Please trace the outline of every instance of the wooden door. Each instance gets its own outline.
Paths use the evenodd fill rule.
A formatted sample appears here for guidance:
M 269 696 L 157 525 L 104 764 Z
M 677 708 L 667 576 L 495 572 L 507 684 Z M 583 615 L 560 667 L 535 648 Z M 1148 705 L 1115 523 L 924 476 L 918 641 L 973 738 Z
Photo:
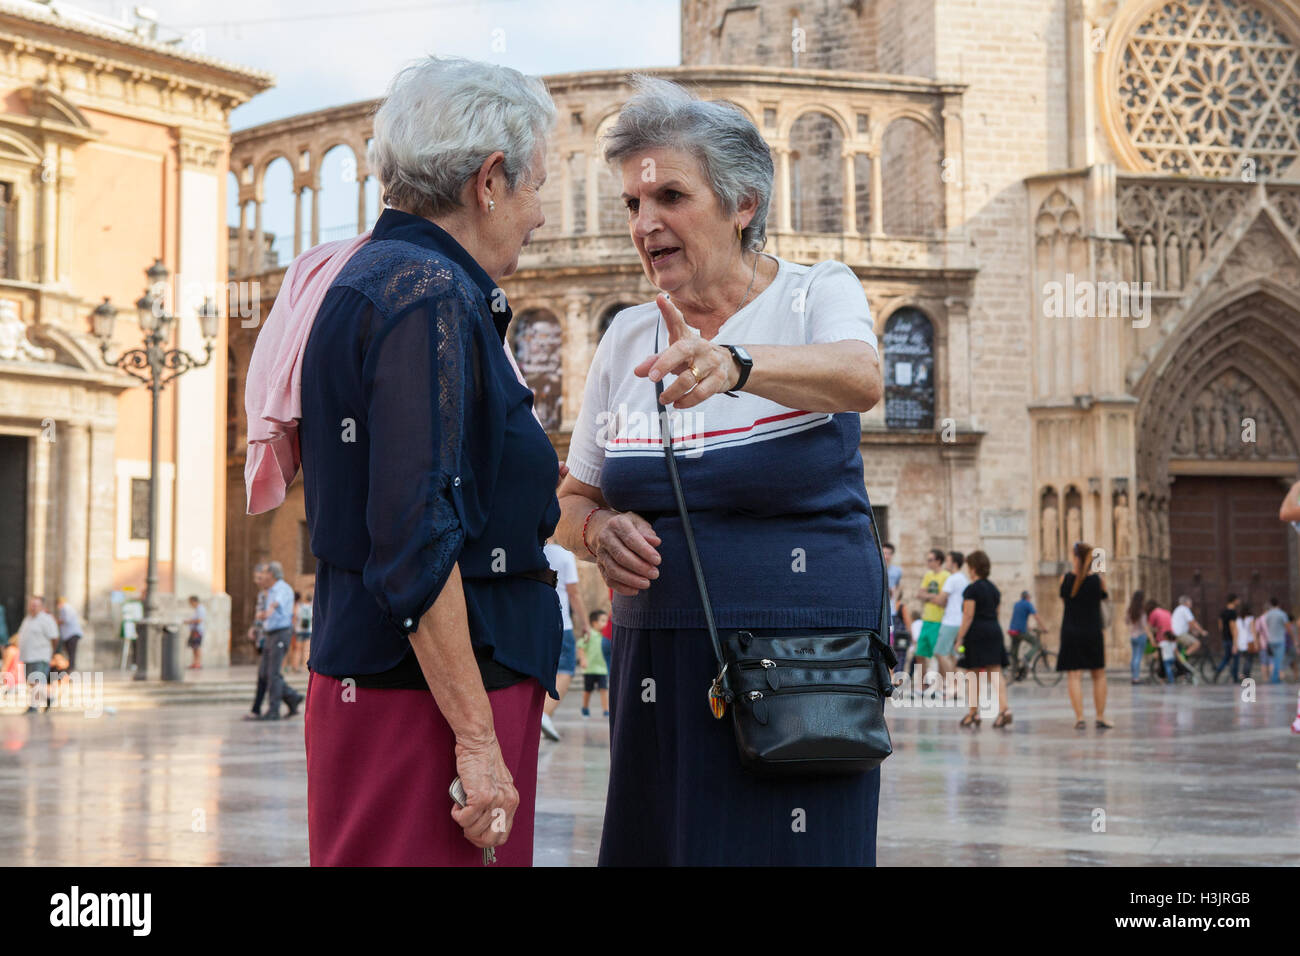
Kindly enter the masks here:
M 1197 619 L 1213 636 L 1216 647 L 1219 634 L 1218 617 L 1228 593 L 1236 593 L 1256 614 L 1267 606 L 1268 598 L 1277 596 L 1285 608 L 1289 603 L 1293 575 L 1288 552 L 1288 535 L 1295 533 L 1277 520 L 1277 513 L 1285 488 L 1274 478 L 1246 478 L 1186 476 L 1174 480 L 1170 505 L 1170 569 L 1173 594 L 1149 596 L 1173 606 L 1180 594 L 1191 595 Z

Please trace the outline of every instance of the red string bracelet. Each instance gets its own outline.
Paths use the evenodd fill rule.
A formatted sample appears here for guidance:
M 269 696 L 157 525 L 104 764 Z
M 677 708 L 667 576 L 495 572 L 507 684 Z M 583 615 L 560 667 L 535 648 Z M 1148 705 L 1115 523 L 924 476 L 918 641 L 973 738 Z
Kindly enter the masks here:
M 584 545 L 593 558 L 597 557 L 596 553 L 593 551 L 587 541 L 587 529 L 590 519 L 597 511 L 604 510 L 600 507 L 596 507 L 589 512 L 584 521 L 582 532 L 582 538 Z

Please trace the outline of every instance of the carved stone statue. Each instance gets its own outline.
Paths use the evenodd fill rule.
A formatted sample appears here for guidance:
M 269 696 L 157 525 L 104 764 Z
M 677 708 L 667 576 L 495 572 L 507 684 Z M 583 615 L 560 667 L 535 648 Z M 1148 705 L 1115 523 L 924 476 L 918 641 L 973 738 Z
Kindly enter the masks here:
M 1067 547 L 1072 549 L 1075 543 L 1082 540 L 1082 535 L 1081 512 L 1078 506 L 1072 506 L 1067 511 L 1066 525 L 1067 531 Z
M 1124 557 L 1130 555 L 1130 539 L 1129 512 L 1127 495 L 1122 493 L 1117 498 L 1113 510 L 1113 535 L 1115 553 L 1115 557 Z
M 1226 418 L 1225 410 L 1220 406 L 1216 404 L 1209 409 L 1211 426 L 1211 444 L 1208 450 L 1209 454 L 1214 457 L 1227 457 L 1230 439 L 1230 426 Z
M 54 359 L 55 353 L 53 349 L 42 348 L 31 343 L 27 338 L 27 327 L 20 317 L 16 304 L 12 300 L 4 299 L 0 301 L 0 359 L 10 361 L 34 361 L 49 362 Z
M 1176 430 L 1173 445 L 1173 452 L 1180 455 L 1190 455 L 1195 454 L 1195 448 L 1192 441 L 1190 417 L 1185 415 Z
M 1043 560 L 1054 562 L 1060 560 L 1058 512 L 1054 506 L 1049 505 L 1043 508 L 1041 516 L 1041 551 Z
M 1199 405 L 1194 405 L 1191 412 L 1193 420 L 1195 444 L 1195 454 L 1205 454 L 1210 448 L 1209 427 L 1205 410 Z
M 1161 560 L 1167 560 L 1169 556 L 1168 511 L 1168 502 L 1162 501 L 1157 503 L 1156 510 L 1156 532 L 1157 538 L 1155 550 Z

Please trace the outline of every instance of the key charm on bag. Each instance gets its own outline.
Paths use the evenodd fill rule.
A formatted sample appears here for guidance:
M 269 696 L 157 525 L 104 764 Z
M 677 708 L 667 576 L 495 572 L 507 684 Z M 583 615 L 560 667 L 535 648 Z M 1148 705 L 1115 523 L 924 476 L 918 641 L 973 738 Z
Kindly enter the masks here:
M 722 683 L 726 668 L 725 663 L 719 674 L 710 685 L 708 692 L 709 705 L 713 716 L 717 719 L 721 719 L 725 716 L 727 705 L 727 698 Z

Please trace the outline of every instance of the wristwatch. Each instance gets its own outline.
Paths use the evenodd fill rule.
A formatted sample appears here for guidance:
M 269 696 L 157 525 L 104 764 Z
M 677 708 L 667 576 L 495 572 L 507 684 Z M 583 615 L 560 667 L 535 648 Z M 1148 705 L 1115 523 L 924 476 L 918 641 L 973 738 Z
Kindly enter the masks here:
M 751 356 L 742 346 L 732 345 L 725 345 L 740 369 L 739 379 L 728 394 L 743 389 L 753 368 L 753 361 Z

